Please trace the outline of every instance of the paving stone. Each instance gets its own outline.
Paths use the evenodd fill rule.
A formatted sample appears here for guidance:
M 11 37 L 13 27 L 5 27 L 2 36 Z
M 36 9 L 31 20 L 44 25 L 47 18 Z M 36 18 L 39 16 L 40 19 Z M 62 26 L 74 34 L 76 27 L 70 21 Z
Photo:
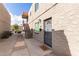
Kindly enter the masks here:
M 13 56 L 29 56 L 28 50 L 25 48 L 26 49 L 20 49 L 15 51 L 10 55 Z
M 50 56 L 55 54 L 51 53 L 53 51 L 50 49 L 45 50 L 45 51 L 40 48 L 40 47 L 43 43 L 37 40 L 33 39 L 24 39 L 24 37 L 21 37 L 21 38 L 17 35 L 19 34 L 14 34 L 13 36 L 6 40 L 1 41 L 0 44 L 0 55 L 3 56 Z
M 10 55 L 11 52 L 16 41 L 15 38 L 14 34 L 13 36 L 9 37 L 11 38 L 6 39 L 1 42 L 0 43 L 0 55 L 5 56 L 6 55 Z M 14 41 L 13 39 L 14 36 Z
M 25 46 L 25 45 L 24 41 L 20 41 L 16 42 L 16 43 L 14 47 L 17 48 L 15 47 Z
M 40 48 L 40 45 L 44 44 L 40 42 L 40 41 L 32 39 L 25 39 L 25 42 L 28 48 L 31 55 L 32 56 L 43 56 L 51 53 L 53 51 L 50 49 L 45 51 Z

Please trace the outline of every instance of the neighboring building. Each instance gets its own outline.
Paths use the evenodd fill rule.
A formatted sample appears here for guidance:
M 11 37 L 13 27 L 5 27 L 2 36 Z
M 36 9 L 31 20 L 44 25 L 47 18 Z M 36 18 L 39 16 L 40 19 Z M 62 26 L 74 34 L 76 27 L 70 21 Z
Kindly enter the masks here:
M 23 20 L 23 28 L 25 32 L 25 38 L 29 38 L 27 39 L 32 38 L 32 36 L 28 23 L 28 13 L 27 12 L 23 12 L 22 16 Z
M 28 19 L 28 23 L 30 27 L 30 29 L 31 29 L 35 30 L 33 31 L 33 35 L 34 39 L 36 39 L 40 41 L 45 43 L 47 46 L 51 47 L 56 55 L 79 55 L 79 4 L 75 4 L 63 3 L 53 4 L 49 3 L 51 4 L 41 3 L 39 4 L 37 3 L 34 4 L 33 3 L 30 9 Z
M 1 32 L 10 30 L 10 16 L 8 12 L 4 6 L 4 5 L 0 3 L 0 33 L 3 33 Z

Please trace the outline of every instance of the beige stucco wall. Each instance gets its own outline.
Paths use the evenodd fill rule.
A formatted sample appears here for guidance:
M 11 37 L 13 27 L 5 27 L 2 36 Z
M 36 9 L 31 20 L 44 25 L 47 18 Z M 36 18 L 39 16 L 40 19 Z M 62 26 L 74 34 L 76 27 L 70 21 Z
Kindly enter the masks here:
M 0 3 L 0 33 L 4 31 L 10 30 L 10 16 L 8 12 L 4 6 L 2 6 L 4 5 Z
M 48 9 L 53 5 L 55 5 L 51 3 L 45 4 L 47 3 L 41 3 L 43 4 L 39 3 L 40 5 L 39 4 L 39 8 L 35 13 L 35 4 L 32 4 L 32 5 L 28 14 L 29 18 L 28 16 L 29 22 L 27 22 L 31 24 L 33 20 L 39 16 L 41 14 Z M 30 13 L 31 11 L 31 15 L 30 17 Z M 31 26 L 31 25 L 30 24 L 30 26 Z
M 63 53 L 63 55 L 71 53 L 69 54 L 74 55 L 79 55 L 79 47 L 78 49 L 79 45 L 79 32 L 78 34 L 79 30 L 79 24 L 78 26 L 79 20 L 78 21 L 79 17 L 79 4 L 59 4 L 55 7 L 54 8 L 52 12 L 53 13 L 55 14 L 51 16 L 53 17 L 52 18 L 53 22 L 52 20 L 53 24 L 53 28 L 55 29 L 56 33 L 55 34 L 55 38 L 53 44 L 54 44 L 54 48 L 57 48 L 53 50 L 57 51 L 60 55 L 61 54 L 62 55 Z M 65 31 L 63 32 L 64 33 L 60 32 L 60 30 Z M 63 36 L 62 34 L 63 34 L 65 35 Z M 58 30 L 59 32 L 57 32 Z
M 42 20 L 41 24 L 43 30 L 44 29 L 43 24 L 44 23 L 43 20 L 45 20 L 47 18 L 52 17 L 52 29 L 53 29 L 55 30 L 51 32 L 53 32 L 52 35 L 53 33 L 52 40 L 52 45 L 53 47 L 52 48 L 55 54 L 58 55 L 79 55 L 79 32 L 78 34 L 79 30 L 79 24 L 78 26 L 79 22 L 79 4 L 72 4 L 64 3 L 60 3 L 58 4 L 50 9 L 50 10 L 45 13 L 39 17 L 31 23 L 28 24 L 31 26 L 29 27 L 34 28 L 34 23 L 36 22 L 40 19 Z M 42 31 L 39 35 L 38 33 L 39 36 L 37 37 L 41 38 L 38 40 L 43 41 L 44 41 L 44 35 Z M 34 19 L 34 17 L 35 17 L 37 16 L 33 16 L 33 19 L 32 20 L 32 16 L 30 17 L 29 18 L 30 22 Z M 47 7 L 47 5 L 51 6 L 48 4 L 44 4 L 46 6 L 41 6 L 42 9 L 46 7 Z M 40 11 L 35 14 L 38 14 L 39 15 L 42 11 Z M 39 4 L 42 5 L 43 5 L 43 4 Z M 51 5 L 53 5 L 52 3 Z M 44 10 L 46 10 L 45 8 Z

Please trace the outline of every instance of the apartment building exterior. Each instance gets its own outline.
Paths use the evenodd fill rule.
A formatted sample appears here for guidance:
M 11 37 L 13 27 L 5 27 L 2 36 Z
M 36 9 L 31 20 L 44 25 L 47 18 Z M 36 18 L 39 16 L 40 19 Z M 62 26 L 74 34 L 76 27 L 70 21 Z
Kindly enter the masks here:
M 0 3 L 0 34 L 5 31 L 11 30 L 10 29 L 10 16 L 8 12 L 4 6 L 4 5 Z
M 79 4 L 65 3 L 33 3 L 31 7 L 28 16 L 29 14 L 28 18 L 28 22 L 30 29 L 33 29 L 33 38 L 42 42 L 48 46 L 52 48 L 53 52 L 57 55 L 79 55 Z

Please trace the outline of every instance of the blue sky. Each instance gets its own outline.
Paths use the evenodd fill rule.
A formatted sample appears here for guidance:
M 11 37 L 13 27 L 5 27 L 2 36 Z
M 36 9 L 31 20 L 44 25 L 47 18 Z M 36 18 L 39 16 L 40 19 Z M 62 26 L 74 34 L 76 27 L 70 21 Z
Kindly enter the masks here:
M 11 16 L 11 25 L 15 24 L 22 25 L 22 20 L 23 22 L 22 15 L 23 12 L 28 12 L 32 4 L 33 3 L 5 3 L 4 5 L 8 11 Z
M 7 9 L 14 15 L 22 15 L 23 12 L 28 12 L 32 3 L 8 3 L 4 4 Z

